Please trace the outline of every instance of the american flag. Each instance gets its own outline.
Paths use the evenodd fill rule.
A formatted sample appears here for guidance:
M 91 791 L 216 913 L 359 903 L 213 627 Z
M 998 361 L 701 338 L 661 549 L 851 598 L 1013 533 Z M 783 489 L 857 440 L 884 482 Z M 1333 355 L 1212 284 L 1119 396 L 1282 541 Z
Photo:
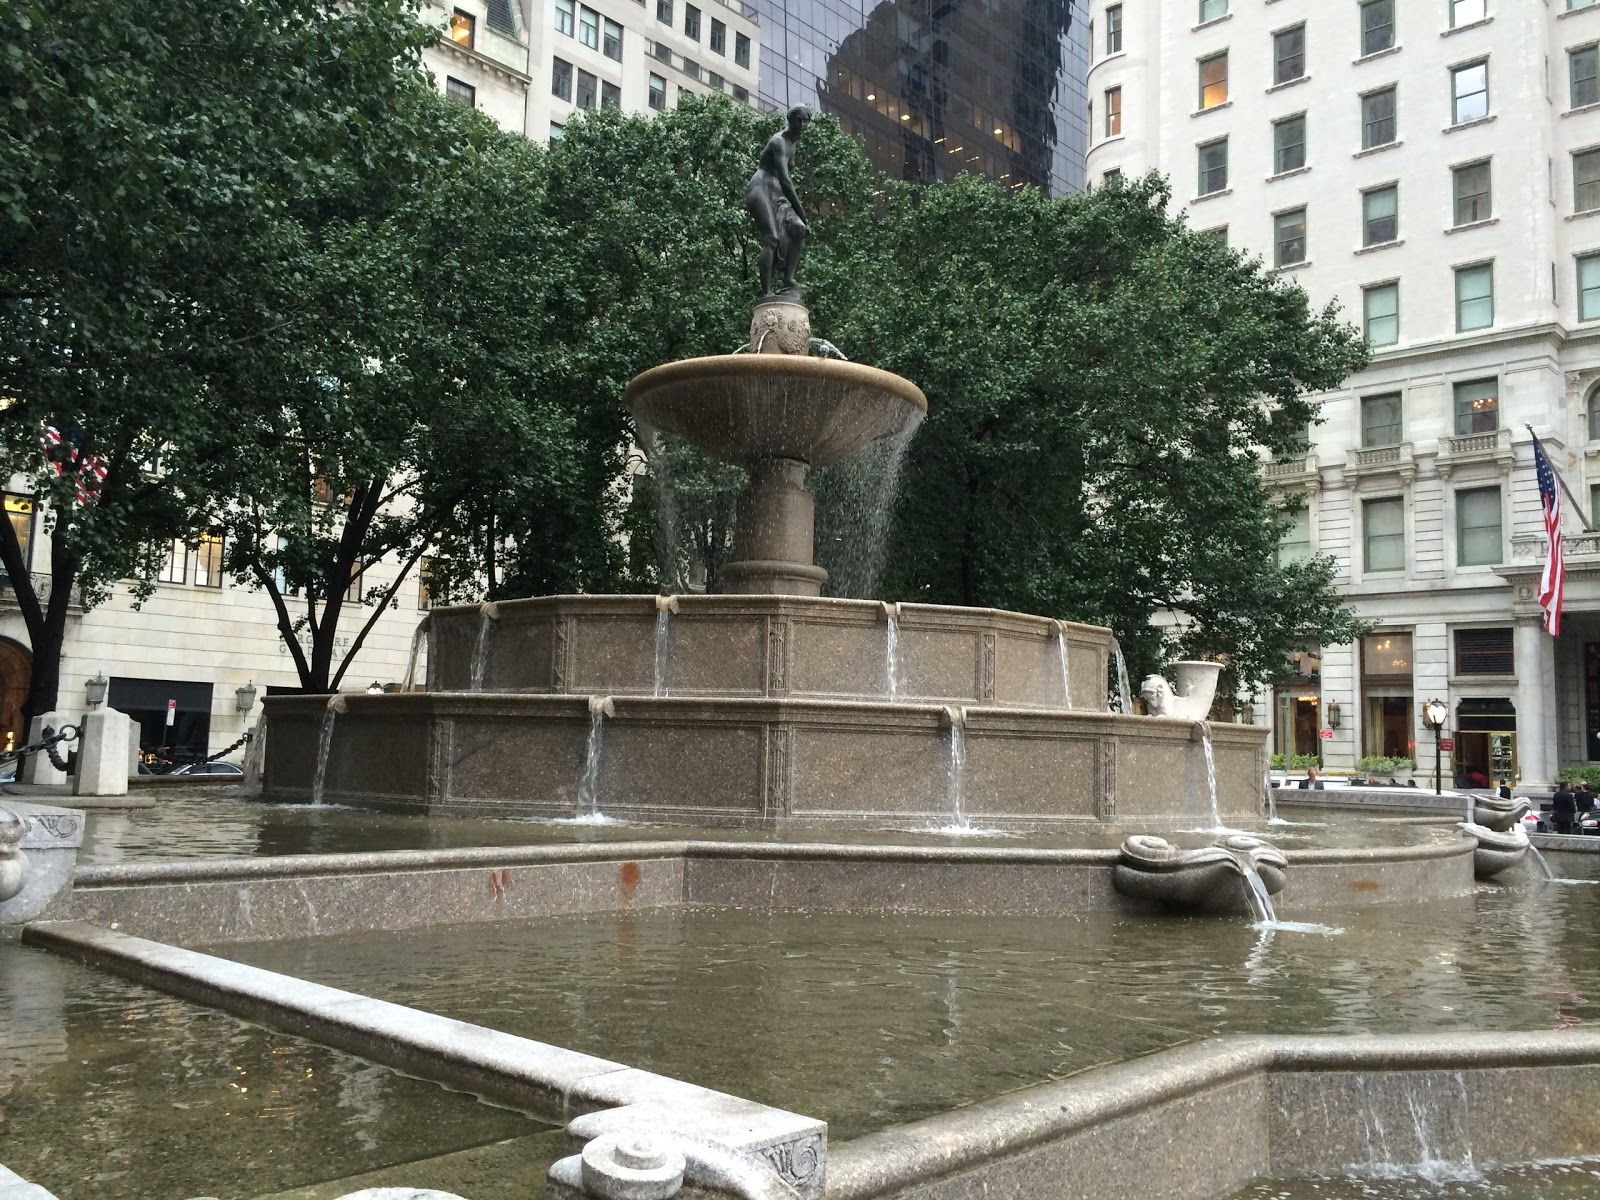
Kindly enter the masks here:
M 80 504 L 91 505 L 97 502 L 100 488 L 107 476 L 107 464 L 104 456 L 94 453 L 84 453 L 79 450 L 86 438 L 85 430 L 74 422 L 53 422 L 46 425 L 40 439 L 46 461 L 59 477 L 72 476 L 74 495 Z
M 1561 483 L 1545 454 L 1538 439 L 1534 435 L 1533 444 L 1536 472 L 1547 539 L 1547 556 L 1539 587 L 1539 603 L 1545 614 L 1544 627 L 1553 636 L 1559 636 L 1565 574 L 1561 530 Z

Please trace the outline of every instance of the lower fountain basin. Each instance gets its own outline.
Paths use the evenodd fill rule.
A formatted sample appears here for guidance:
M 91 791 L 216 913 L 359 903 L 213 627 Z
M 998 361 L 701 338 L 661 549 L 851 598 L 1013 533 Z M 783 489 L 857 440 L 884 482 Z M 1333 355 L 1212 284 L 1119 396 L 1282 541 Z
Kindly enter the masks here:
M 1460 827 L 1464 833 L 1476 840 L 1477 847 L 1474 854 L 1474 874 L 1480 880 L 1489 879 L 1517 864 L 1527 855 L 1530 845 L 1526 832 L 1518 825 L 1502 832 L 1473 823 L 1461 822 Z
M 1525 798 L 1506 800 L 1495 797 L 1476 797 L 1473 804 L 1473 822 L 1478 826 L 1497 832 L 1505 832 L 1517 825 L 1532 808 L 1531 802 Z
M 1287 858 L 1274 847 L 1250 836 L 1229 836 L 1212 845 L 1183 850 L 1159 837 L 1138 834 L 1125 841 L 1113 871 L 1114 886 L 1124 895 L 1176 909 L 1206 912 L 1248 912 L 1243 869 L 1247 864 L 1257 872 L 1269 896 L 1281 893 L 1286 883 Z
M 603 717 L 596 752 L 594 807 L 608 817 L 668 824 L 775 826 L 791 820 L 857 822 L 886 827 L 937 827 L 952 823 L 952 733 L 945 708 L 931 705 L 760 699 L 694 699 L 613 696 L 614 717 Z M 528 818 L 575 818 L 590 750 L 591 714 L 586 696 L 434 693 L 350 696 L 331 733 L 323 801 L 400 811 Z M 960 788 L 966 818 L 974 827 L 1039 830 L 1075 824 L 1212 824 L 1202 745 L 1192 723 L 1100 713 L 967 706 Z M 325 703 L 321 697 L 271 697 L 266 702 L 270 725 L 264 788 L 269 800 L 309 800 Z M 1267 730 L 1255 726 L 1212 725 L 1220 812 L 1237 823 L 1260 816 Z

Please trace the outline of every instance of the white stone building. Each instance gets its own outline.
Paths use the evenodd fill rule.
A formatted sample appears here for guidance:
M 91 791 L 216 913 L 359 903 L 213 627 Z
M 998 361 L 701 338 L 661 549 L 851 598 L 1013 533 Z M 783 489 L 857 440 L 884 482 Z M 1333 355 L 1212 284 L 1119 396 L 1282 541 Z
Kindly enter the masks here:
M 442 26 L 441 40 L 423 55 L 443 94 L 484 111 L 505 128 L 539 139 L 556 138 L 575 110 L 613 105 L 632 112 L 666 109 L 686 93 L 724 93 L 741 103 L 754 105 L 758 94 L 759 30 L 755 9 L 736 0 L 513 0 L 430 0 L 427 12 Z
M 1324 753 L 1328 766 L 1347 767 L 1365 755 L 1416 756 L 1419 783 L 1433 770 L 1434 742 L 1421 717 L 1427 699 L 1446 701 L 1456 751 L 1443 754 L 1446 781 L 1515 775 L 1527 789 L 1547 785 L 1560 765 L 1600 764 L 1600 541 L 1566 508 L 1567 604 L 1559 640 L 1541 630 L 1535 592 L 1544 549 L 1529 425 L 1587 512 L 1600 492 L 1600 0 L 1092 0 L 1090 183 L 1114 173 L 1166 172 L 1193 228 L 1209 231 L 1300 281 L 1316 304 L 1336 299 L 1373 344 L 1372 365 L 1329 395 L 1305 457 L 1268 466 L 1271 485 L 1307 497 L 1306 518 L 1286 537 L 1284 553 L 1333 555 L 1344 595 L 1378 631 L 1359 646 L 1330 647 L 1302 661 L 1300 679 L 1278 689 L 1270 706 L 1279 752 Z

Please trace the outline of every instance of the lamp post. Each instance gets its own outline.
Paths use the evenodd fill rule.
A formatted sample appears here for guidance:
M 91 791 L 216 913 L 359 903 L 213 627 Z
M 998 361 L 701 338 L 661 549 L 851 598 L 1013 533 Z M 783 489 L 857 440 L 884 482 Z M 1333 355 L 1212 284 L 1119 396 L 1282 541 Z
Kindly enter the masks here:
M 1437 699 L 1430 699 L 1423 707 L 1423 720 L 1426 727 L 1434 732 L 1436 744 L 1435 778 L 1436 786 L 1436 795 L 1442 795 L 1442 730 L 1448 717 L 1448 709 L 1445 703 Z
M 87 708 L 91 711 L 95 710 L 105 701 L 108 687 L 108 680 L 98 670 L 96 676 L 86 681 L 85 688 L 85 697 Z
M 236 689 L 236 709 L 239 714 L 247 716 L 251 711 L 256 700 L 258 692 L 252 680 L 244 686 Z

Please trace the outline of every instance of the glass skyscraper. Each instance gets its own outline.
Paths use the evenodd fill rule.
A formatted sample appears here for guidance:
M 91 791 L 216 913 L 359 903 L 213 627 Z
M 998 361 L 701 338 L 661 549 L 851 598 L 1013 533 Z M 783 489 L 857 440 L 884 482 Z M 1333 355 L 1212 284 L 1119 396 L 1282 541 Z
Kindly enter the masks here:
M 1087 38 L 1081 0 L 757 0 L 762 29 L 760 89 L 763 102 L 781 110 L 800 104 L 837 115 L 845 130 L 862 139 L 874 164 L 892 177 L 925 181 L 949 178 L 966 169 L 1014 187 L 1032 183 L 1053 196 L 1081 190 L 1085 179 Z

